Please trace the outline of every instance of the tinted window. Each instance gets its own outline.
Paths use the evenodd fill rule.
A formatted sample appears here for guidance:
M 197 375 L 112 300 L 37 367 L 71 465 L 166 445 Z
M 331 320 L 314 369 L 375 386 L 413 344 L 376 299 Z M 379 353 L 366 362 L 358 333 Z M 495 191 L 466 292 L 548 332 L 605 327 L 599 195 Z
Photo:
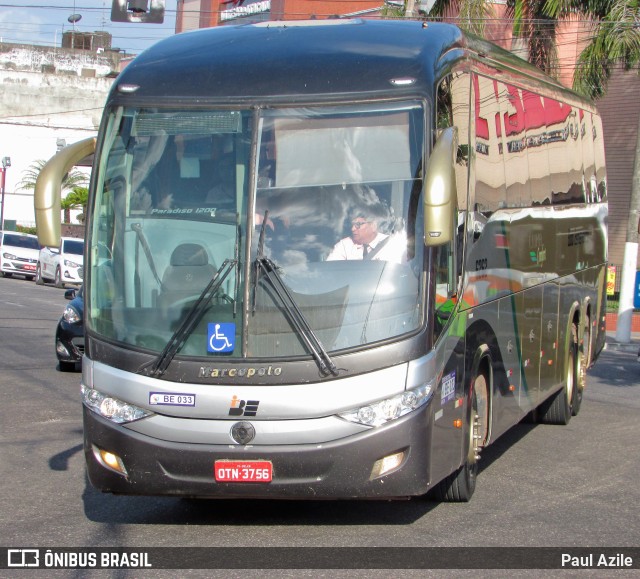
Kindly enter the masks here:
M 84 242 L 80 240 L 67 240 L 63 242 L 63 249 L 64 253 L 78 255 L 83 255 Z
M 28 249 L 32 249 L 39 250 L 40 248 L 38 243 L 37 238 L 17 235 L 6 233 L 8 234 L 4 234 L 3 245 L 16 247 Z

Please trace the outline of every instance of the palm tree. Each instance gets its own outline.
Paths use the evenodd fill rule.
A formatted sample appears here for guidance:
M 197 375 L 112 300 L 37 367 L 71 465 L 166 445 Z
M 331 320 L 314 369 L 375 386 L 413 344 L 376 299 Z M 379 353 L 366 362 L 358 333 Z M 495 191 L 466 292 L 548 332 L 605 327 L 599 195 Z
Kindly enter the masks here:
M 23 171 L 21 180 L 17 185 L 17 189 L 30 190 L 34 190 L 38 176 L 47 161 L 40 159 L 33 162 L 27 169 Z M 88 176 L 75 168 L 66 174 L 62 182 L 61 191 L 75 191 L 75 188 L 84 188 L 88 183 Z M 79 203 L 72 197 L 71 201 L 67 203 L 66 198 L 62 200 L 61 206 L 64 211 L 64 223 L 70 223 L 70 210 L 78 207 L 86 205 L 86 199 Z M 74 194 L 70 193 L 67 198 Z
M 84 214 L 88 199 L 88 188 L 76 186 L 71 193 L 68 194 L 65 198 L 61 200 L 61 207 L 64 212 L 64 223 L 70 223 L 70 211 L 73 209 L 82 209 L 82 214 L 78 215 L 77 219 L 82 222 L 84 219 Z
M 457 19 L 456 23 L 461 29 L 483 37 L 486 21 L 493 16 L 493 3 L 483 0 L 435 0 L 431 9 L 428 14 L 429 17 L 440 18 L 457 14 Z
M 551 14 L 547 7 L 549 0 L 507 0 L 507 15 L 513 19 L 513 30 L 512 49 L 524 58 L 551 76 L 557 77 L 558 58 L 555 41 L 556 31 L 559 21 L 558 14 Z M 555 0 L 561 2 L 564 0 Z
M 621 66 L 626 70 L 633 68 L 640 62 L 640 6 L 637 0 L 605 0 L 598 2 L 567 2 L 567 0 L 546 0 L 548 14 L 560 17 L 580 11 L 584 16 L 591 18 L 594 24 L 594 32 L 588 44 L 578 58 L 574 80 L 574 89 L 585 96 L 594 99 L 602 97 L 606 92 L 608 81 L 614 69 Z
M 557 56 L 554 42 L 557 19 L 547 14 L 544 9 L 547 0 L 507 0 L 507 16 L 514 19 L 512 50 L 549 74 L 555 75 L 557 64 Z M 442 18 L 456 14 L 456 24 L 462 29 L 480 36 L 484 36 L 485 25 L 489 18 L 495 17 L 493 3 L 486 0 L 435 0 L 428 14 L 432 18 Z M 408 12 L 410 0 L 406 3 Z

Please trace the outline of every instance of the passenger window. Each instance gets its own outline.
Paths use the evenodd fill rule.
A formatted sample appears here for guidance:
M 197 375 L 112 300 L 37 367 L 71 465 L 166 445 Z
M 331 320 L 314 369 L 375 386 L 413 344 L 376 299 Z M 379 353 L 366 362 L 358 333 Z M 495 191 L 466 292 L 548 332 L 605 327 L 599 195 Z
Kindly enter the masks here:
M 598 202 L 603 202 L 607 200 L 607 186 L 605 162 L 604 144 L 601 118 L 594 114 L 592 127 L 593 135 L 594 157 L 595 163 L 597 190 L 597 198 Z
M 506 181 L 506 199 L 503 207 L 528 207 L 531 202 L 531 196 L 529 180 L 529 166 L 527 156 L 527 149 L 526 118 L 522 91 L 515 86 L 499 83 L 500 89 L 500 102 L 501 118 L 504 128 L 504 174 Z
M 499 209 L 505 207 L 508 193 L 505 189 L 505 175 L 503 166 L 502 127 L 500 123 L 501 99 L 505 98 L 504 91 L 500 93 L 500 85 L 485 77 L 474 75 L 475 101 L 475 171 L 476 179 L 475 204 L 477 211 L 487 218 Z M 513 191 L 509 194 L 513 196 Z
M 545 110 L 543 99 L 540 95 L 524 90 L 522 92 L 525 110 L 526 146 L 530 184 L 530 205 L 537 206 L 551 205 L 551 195 L 549 173 L 549 161 L 547 149 L 547 136 Z
M 581 122 L 580 139 L 582 143 L 584 163 L 584 170 L 583 185 L 585 197 L 589 203 L 596 203 L 598 199 L 596 170 L 595 165 L 595 159 L 593 135 L 592 113 L 581 111 L 582 120 Z

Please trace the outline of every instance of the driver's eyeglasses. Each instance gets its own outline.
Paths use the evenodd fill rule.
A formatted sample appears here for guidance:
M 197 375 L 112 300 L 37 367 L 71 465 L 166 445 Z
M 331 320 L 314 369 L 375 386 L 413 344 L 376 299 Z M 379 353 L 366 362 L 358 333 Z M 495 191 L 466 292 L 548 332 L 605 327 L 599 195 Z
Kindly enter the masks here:
M 352 228 L 359 229 L 364 225 L 368 223 L 370 223 L 370 221 L 353 221 L 351 224 Z

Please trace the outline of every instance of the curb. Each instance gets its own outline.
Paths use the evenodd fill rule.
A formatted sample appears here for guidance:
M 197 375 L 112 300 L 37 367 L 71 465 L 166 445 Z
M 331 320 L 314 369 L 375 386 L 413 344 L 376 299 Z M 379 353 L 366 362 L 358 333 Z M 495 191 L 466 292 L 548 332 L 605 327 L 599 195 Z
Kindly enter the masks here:
M 635 352 L 640 354 L 639 350 L 640 346 L 638 343 L 634 343 L 606 342 L 604 346 L 604 350 L 610 351 L 614 351 Z
M 617 328 L 618 313 L 613 312 L 605 313 L 606 326 L 606 330 L 611 332 L 615 332 Z M 631 317 L 631 332 L 635 333 L 640 331 L 640 313 L 634 312 Z

